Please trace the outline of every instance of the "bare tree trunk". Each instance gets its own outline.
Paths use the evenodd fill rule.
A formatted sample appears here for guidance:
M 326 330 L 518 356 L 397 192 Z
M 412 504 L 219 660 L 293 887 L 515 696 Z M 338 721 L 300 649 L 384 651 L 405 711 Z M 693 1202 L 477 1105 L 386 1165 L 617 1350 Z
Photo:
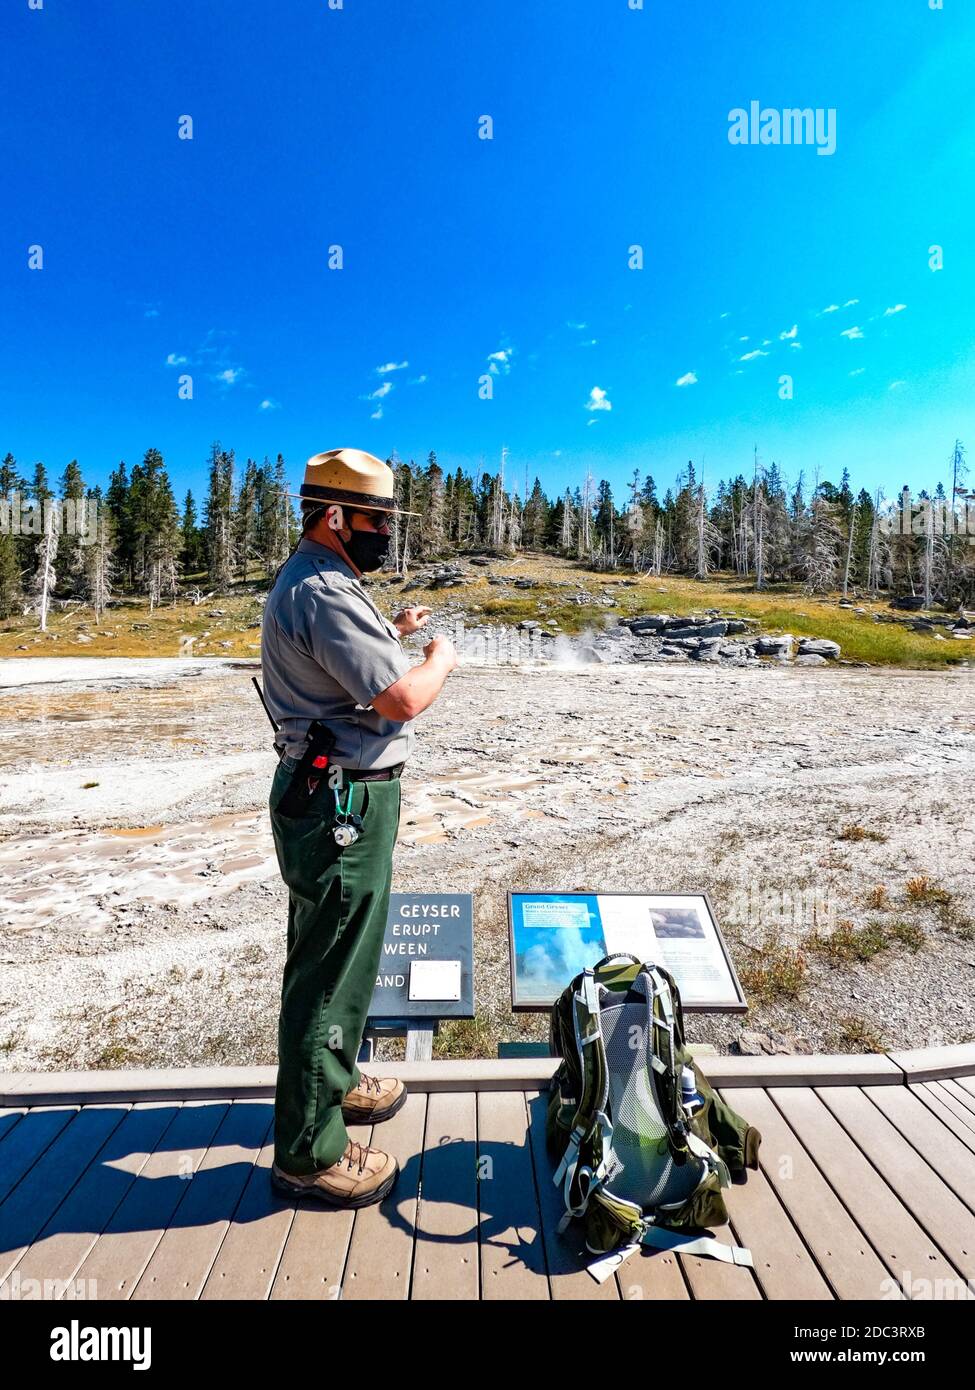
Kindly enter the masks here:
M 854 538 L 858 509 L 855 502 L 850 516 L 848 544 L 842 591 L 843 598 L 847 598 Z

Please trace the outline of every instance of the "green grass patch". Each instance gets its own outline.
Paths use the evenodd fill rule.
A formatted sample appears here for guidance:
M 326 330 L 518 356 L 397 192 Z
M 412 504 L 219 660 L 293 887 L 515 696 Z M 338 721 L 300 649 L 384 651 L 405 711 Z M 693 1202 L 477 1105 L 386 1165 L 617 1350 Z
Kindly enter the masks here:
M 836 1029 L 826 1038 L 826 1045 L 829 1051 L 840 1053 L 881 1053 L 886 1051 L 886 1044 L 882 1036 L 868 1020 L 855 1015 L 847 1015 L 838 1019 Z
M 433 1043 L 433 1057 L 438 1060 L 484 1058 L 493 1056 L 496 1051 L 496 1040 L 494 1030 L 488 1020 L 478 1013 L 474 1018 L 443 1021 Z
M 744 964 L 739 971 L 739 977 L 746 995 L 752 1003 L 760 1002 L 769 1003 L 781 998 L 797 999 L 803 984 L 807 969 L 807 962 L 802 951 L 787 947 L 777 940 L 773 940 L 760 947 L 749 947 L 756 958 Z
M 870 829 L 857 824 L 847 824 L 840 832 L 837 838 L 842 841 L 851 842 L 869 841 L 883 843 L 887 842 L 888 836 L 882 832 Z

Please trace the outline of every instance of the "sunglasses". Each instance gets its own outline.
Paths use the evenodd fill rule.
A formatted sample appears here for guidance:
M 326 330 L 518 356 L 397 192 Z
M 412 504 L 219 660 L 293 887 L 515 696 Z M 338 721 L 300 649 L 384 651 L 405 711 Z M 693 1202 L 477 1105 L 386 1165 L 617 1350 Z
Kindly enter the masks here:
M 395 513 L 391 512 L 365 511 L 358 510 L 351 513 L 355 515 L 363 516 L 372 523 L 375 529 L 379 530 L 384 526 L 392 523 Z

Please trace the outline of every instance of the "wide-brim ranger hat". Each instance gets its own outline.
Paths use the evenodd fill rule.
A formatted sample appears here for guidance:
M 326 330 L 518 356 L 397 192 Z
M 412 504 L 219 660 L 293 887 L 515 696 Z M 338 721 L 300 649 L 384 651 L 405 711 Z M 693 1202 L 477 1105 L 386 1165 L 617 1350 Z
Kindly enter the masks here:
M 307 461 L 304 478 L 298 493 L 286 494 L 307 501 L 338 504 L 358 510 L 377 510 L 405 516 L 418 516 L 422 514 L 407 511 L 397 506 L 395 499 L 395 480 L 393 471 L 386 463 L 364 451 L 347 448 L 339 448 L 314 455 Z

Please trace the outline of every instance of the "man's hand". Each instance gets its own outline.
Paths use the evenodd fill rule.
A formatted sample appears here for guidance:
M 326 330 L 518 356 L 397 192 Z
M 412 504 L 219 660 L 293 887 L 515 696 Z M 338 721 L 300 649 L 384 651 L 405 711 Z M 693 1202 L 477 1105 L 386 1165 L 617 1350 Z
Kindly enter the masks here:
M 445 665 L 448 673 L 458 667 L 459 661 L 456 650 L 450 639 L 442 635 L 437 635 L 423 648 L 424 656 L 429 660 L 434 660 Z
M 392 620 L 393 624 L 404 637 L 420 630 L 426 626 L 433 611 L 430 607 L 414 606 L 406 608 L 397 614 Z

